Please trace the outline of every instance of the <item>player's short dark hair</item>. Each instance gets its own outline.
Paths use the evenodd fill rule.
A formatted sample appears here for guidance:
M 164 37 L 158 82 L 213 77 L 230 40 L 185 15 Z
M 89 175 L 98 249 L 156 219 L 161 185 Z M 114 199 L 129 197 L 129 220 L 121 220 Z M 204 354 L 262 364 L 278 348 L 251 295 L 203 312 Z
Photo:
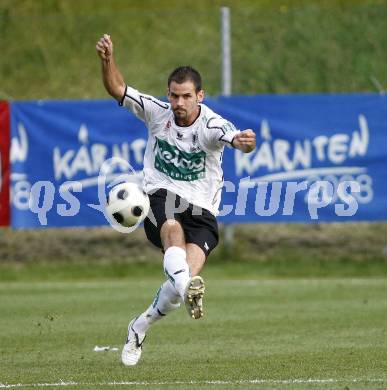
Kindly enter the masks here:
M 190 66 L 180 66 L 172 71 L 168 78 L 168 88 L 169 88 L 172 81 L 177 82 L 175 83 L 181 84 L 187 81 L 192 81 L 195 87 L 195 91 L 198 92 L 202 89 L 202 81 L 200 73 L 195 69 Z

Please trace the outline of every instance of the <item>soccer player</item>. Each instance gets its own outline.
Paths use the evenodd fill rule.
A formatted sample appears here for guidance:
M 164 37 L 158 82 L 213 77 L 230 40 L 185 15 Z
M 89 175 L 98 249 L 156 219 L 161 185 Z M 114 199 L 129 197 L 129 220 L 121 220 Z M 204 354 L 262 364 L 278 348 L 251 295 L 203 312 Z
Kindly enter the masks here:
M 227 145 L 248 153 L 255 149 L 256 141 L 255 133 L 250 129 L 240 131 L 231 123 L 215 113 L 202 103 L 204 96 L 200 74 L 190 66 L 183 66 L 173 70 L 168 79 L 168 104 L 153 97 L 139 92 L 126 84 L 115 62 L 113 55 L 113 44 L 109 35 L 104 34 L 95 46 L 102 63 L 102 76 L 104 85 L 108 93 L 145 123 L 148 130 L 148 139 L 145 151 L 143 189 L 149 195 L 151 211 L 144 222 L 144 229 L 148 239 L 164 251 L 163 268 L 167 279 L 158 290 L 152 304 L 141 314 L 131 320 L 128 326 L 128 336 L 122 352 L 122 363 L 129 366 L 137 364 L 140 358 L 146 333 L 152 324 L 161 319 L 184 303 L 190 316 L 196 320 L 203 316 L 203 296 L 205 289 L 204 281 L 199 274 L 208 256 L 218 243 L 218 228 L 216 219 L 223 182 L 223 174 L 221 166 L 224 146 Z

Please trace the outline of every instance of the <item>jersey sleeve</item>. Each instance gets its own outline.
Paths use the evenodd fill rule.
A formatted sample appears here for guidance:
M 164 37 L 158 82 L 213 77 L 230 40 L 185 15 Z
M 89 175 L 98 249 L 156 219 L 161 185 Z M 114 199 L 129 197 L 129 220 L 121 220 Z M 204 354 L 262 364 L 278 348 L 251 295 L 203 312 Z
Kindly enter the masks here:
M 216 149 L 225 146 L 232 147 L 232 142 L 236 134 L 240 132 L 232 123 L 225 119 L 219 116 L 211 117 L 207 122 L 206 127 L 207 127 L 206 131 L 208 146 L 212 149 Z
M 119 103 L 119 105 L 127 108 L 138 118 L 146 123 L 152 122 L 159 112 L 163 112 L 169 108 L 169 104 L 155 98 L 155 97 L 141 93 L 132 87 L 126 86 L 124 95 Z

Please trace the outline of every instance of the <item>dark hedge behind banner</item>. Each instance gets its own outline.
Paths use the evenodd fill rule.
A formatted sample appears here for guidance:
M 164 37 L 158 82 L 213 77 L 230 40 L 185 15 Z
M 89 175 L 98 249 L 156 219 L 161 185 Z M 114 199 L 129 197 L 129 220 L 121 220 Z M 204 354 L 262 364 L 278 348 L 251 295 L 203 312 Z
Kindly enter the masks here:
M 323 94 L 319 95 L 269 95 L 208 98 L 204 103 L 241 129 L 252 128 L 257 132 L 257 149 L 248 155 L 226 147 L 223 163 L 225 182 L 219 220 L 223 222 L 297 222 L 379 220 L 387 220 L 387 98 L 377 94 Z M 107 223 L 100 209 L 108 183 L 123 174 L 131 172 L 124 163 L 105 169 L 106 183 L 100 178 L 100 197 L 98 197 L 98 177 L 105 160 L 116 157 L 127 160 L 140 178 L 147 135 L 146 126 L 129 112 L 112 101 L 38 101 L 11 103 L 11 126 L 12 148 L 11 154 L 12 226 L 16 228 L 48 226 L 95 226 Z

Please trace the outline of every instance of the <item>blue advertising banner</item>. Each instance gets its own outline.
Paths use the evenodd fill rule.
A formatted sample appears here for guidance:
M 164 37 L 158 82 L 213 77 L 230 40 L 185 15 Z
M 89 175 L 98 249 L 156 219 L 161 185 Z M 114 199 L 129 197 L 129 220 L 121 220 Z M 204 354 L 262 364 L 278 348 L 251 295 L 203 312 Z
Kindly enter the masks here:
M 234 205 L 232 213 L 227 208 L 223 221 L 232 222 L 303 222 L 365 220 L 387 220 L 387 198 L 385 194 L 387 178 L 387 97 L 379 94 L 336 94 L 298 95 L 269 95 L 220 98 L 211 102 L 210 106 L 219 113 L 237 124 L 239 128 L 254 128 L 257 133 L 257 149 L 249 155 L 236 151 L 225 156 L 225 178 L 240 186 L 236 190 L 229 184 L 229 192 L 224 191 L 223 204 Z
M 104 216 L 98 209 L 99 202 L 97 187 L 100 170 L 105 160 L 115 157 L 128 161 L 135 170 L 141 173 L 147 134 L 143 124 L 124 109 L 120 109 L 114 101 L 85 101 L 69 102 L 16 102 L 11 104 L 11 132 L 12 136 L 11 157 L 11 180 L 12 226 L 16 228 L 50 226 L 54 227 L 67 226 L 95 226 L 107 224 Z M 128 172 L 128 165 L 117 166 L 110 174 L 110 179 L 114 179 L 115 175 Z
M 336 94 L 332 95 L 268 95 L 223 97 L 206 99 L 205 103 L 216 112 L 231 121 L 240 129 L 253 128 L 257 135 L 257 149 L 249 155 L 226 147 L 223 164 L 225 182 L 219 220 L 223 222 L 299 222 L 377 220 L 387 220 L 387 199 L 385 192 L 387 177 L 387 98 L 377 94 Z M 11 182 L 12 226 L 16 228 L 50 226 L 95 226 L 108 224 L 101 210 L 101 199 L 98 195 L 98 178 L 102 169 L 108 181 L 132 172 L 128 164 L 105 165 L 105 161 L 115 156 L 128 161 L 140 180 L 147 134 L 144 124 L 113 101 L 40 101 L 36 102 L 15 102 L 11 104 Z

